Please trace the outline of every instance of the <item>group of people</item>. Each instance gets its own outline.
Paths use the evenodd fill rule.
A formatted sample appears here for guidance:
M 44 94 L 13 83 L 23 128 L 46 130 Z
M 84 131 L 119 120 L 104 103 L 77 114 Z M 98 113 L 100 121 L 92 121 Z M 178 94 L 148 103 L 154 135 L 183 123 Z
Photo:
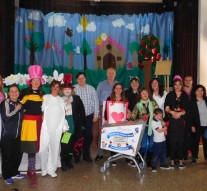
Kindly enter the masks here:
M 152 168 L 152 172 L 156 172 L 156 168 L 158 160 L 160 161 L 160 169 L 174 169 L 177 164 L 179 169 L 185 169 L 186 167 L 183 161 L 187 159 L 190 153 L 192 156 L 192 164 L 196 163 L 198 159 L 198 154 L 200 139 L 202 138 L 204 157 L 207 161 L 206 155 L 207 149 L 206 143 L 207 139 L 207 121 L 206 114 L 207 110 L 206 97 L 206 88 L 202 85 L 193 85 L 193 81 L 192 76 L 185 76 L 184 80 L 178 75 L 173 78 L 173 89 L 170 93 L 166 92 L 162 83 L 158 78 L 153 78 L 150 82 L 148 87 L 141 87 L 140 82 L 138 77 L 134 76 L 130 77 L 130 87 L 126 91 L 121 84 L 115 81 L 116 71 L 112 68 L 107 69 L 107 79 L 98 85 L 97 90 L 100 107 L 102 108 L 103 101 L 110 100 L 128 102 L 128 121 L 143 120 L 144 132 L 139 152 L 146 160 L 147 165 Z M 103 151 L 99 146 L 97 155 L 94 161 L 100 161 L 103 157 Z M 130 166 L 136 167 L 133 161 L 127 161 Z M 166 165 L 166 157 L 170 157 L 170 163 Z M 116 166 L 116 162 L 112 161 L 112 166 Z M 102 124 L 100 121 L 100 127 Z
M 191 76 L 184 77 L 184 85 L 181 77 L 176 75 L 173 79 L 173 92 L 166 92 L 162 83 L 158 78 L 153 78 L 150 82 L 149 87 L 141 87 L 138 76 L 130 76 L 130 88 L 125 91 L 122 84 L 115 80 L 116 72 L 115 68 L 108 68 L 106 72 L 106 79 L 98 84 L 97 90 L 86 82 L 86 74 L 82 72 L 77 73 L 76 77 L 77 85 L 72 85 L 72 74 L 64 75 L 63 84 L 57 80 L 53 80 L 50 86 L 51 90 L 50 94 L 44 95 L 42 88 L 44 81 L 42 77 L 43 72 L 41 67 L 37 65 L 29 66 L 28 72 L 30 78 L 27 83 L 29 87 L 20 92 L 19 87 L 14 84 L 8 87 L 8 94 L 3 91 L 3 80 L 0 76 L 1 131 L 2 174 L 6 184 L 12 184 L 15 179 L 21 179 L 25 177 L 18 170 L 22 157 L 22 153 L 28 153 L 28 165 L 27 176 L 30 178 L 32 187 L 37 185 L 36 166 L 36 153 L 40 153 L 42 176 L 50 175 L 52 177 L 57 177 L 56 171 L 60 160 L 63 172 L 73 167 L 72 158 L 76 163 L 80 162 L 81 155 L 83 160 L 89 163 L 93 161 L 91 156 L 90 149 L 93 139 L 93 124 L 98 121 L 100 129 L 103 124 L 103 118 L 106 124 L 108 121 L 107 109 L 103 113 L 103 107 L 107 107 L 106 101 L 129 103 L 126 115 L 129 127 L 131 121 L 143 120 L 144 132 L 139 153 L 146 159 L 147 165 L 152 168 L 152 172 L 156 172 L 156 167 L 159 159 L 161 169 L 174 169 L 177 161 L 180 169 L 184 169 L 185 165 L 183 161 L 188 155 L 189 149 L 192 153 L 192 164 L 197 163 L 200 137 L 202 137 L 204 157 L 207 161 L 207 105 L 206 90 L 204 86 L 200 85 L 193 86 L 193 81 Z M 99 132 L 98 150 L 95 162 L 103 159 L 104 153 L 100 146 L 100 134 Z M 167 156 L 171 157 L 169 166 L 165 160 Z M 128 164 L 132 166 L 136 166 L 133 161 L 128 160 Z M 112 166 L 116 166 L 116 161 L 112 161 Z

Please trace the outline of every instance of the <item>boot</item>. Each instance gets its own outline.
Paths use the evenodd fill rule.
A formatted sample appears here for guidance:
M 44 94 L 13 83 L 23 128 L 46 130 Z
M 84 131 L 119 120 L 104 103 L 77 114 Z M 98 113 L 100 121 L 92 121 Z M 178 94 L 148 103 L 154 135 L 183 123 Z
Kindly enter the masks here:
M 67 171 L 68 167 L 67 168 L 67 163 L 65 162 L 66 161 L 61 159 L 61 167 L 62 171 Z
M 67 164 L 68 169 L 74 168 L 73 164 L 72 163 L 72 155 L 69 155 L 68 161 Z
M 151 162 L 153 154 L 152 152 L 147 152 L 147 156 L 146 161 L 148 167 L 151 167 Z

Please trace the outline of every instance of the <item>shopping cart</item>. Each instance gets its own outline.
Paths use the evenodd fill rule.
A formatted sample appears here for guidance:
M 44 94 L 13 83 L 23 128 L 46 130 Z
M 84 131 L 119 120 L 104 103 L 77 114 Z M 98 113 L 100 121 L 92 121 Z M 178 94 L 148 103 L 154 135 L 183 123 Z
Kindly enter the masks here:
M 103 126 L 103 128 L 101 132 L 101 148 L 105 150 L 116 152 L 117 154 L 114 155 L 108 158 L 100 168 L 100 172 L 106 172 L 106 171 L 110 166 L 111 162 L 124 158 L 131 160 L 134 162 L 139 173 L 140 173 L 142 168 L 143 170 L 145 166 L 145 162 L 142 156 L 139 152 L 141 142 L 144 132 L 144 130 L 145 126 L 143 121 L 140 121 L 135 124 L 129 125 L 127 123 L 117 124 L 112 124 Z M 140 160 L 139 159 L 140 163 L 138 163 L 134 156 L 138 156 Z

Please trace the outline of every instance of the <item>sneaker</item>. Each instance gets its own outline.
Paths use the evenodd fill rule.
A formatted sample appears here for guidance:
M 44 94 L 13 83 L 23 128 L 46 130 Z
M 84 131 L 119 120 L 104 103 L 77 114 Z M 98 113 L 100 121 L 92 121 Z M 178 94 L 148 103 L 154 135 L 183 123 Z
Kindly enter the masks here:
M 57 177 L 57 174 L 55 173 L 50 173 L 52 174 L 48 174 L 53 178 Z
M 152 172 L 155 173 L 157 172 L 156 167 L 152 167 Z
M 170 168 L 170 166 L 166 164 L 162 165 L 160 165 L 160 169 L 165 170 L 169 170 Z
M 18 175 L 11 177 L 14 179 L 22 179 L 26 176 L 25 175 L 21 174 L 16 174 Z
M 197 162 L 197 161 L 194 157 L 192 160 L 192 164 L 196 164 Z
M 104 156 L 101 156 L 97 155 L 95 159 L 95 161 L 99 161 L 104 158 L 102 157 Z
M 5 179 L 5 183 L 9 185 L 14 183 L 14 180 L 11 178 L 7 178 L 9 179 Z
M 42 171 L 41 174 L 41 176 L 45 177 L 47 174 L 47 172 L 46 171 Z
M 175 169 L 175 164 L 170 164 L 169 167 L 170 165 L 170 169 Z
M 179 164 L 179 169 L 181 169 L 181 170 L 186 168 L 185 164 Z
M 111 164 L 113 167 L 116 167 L 117 165 L 116 161 L 112 161 Z
M 136 166 L 137 165 L 133 162 L 135 161 L 131 161 L 127 164 L 130 166 L 135 168 Z

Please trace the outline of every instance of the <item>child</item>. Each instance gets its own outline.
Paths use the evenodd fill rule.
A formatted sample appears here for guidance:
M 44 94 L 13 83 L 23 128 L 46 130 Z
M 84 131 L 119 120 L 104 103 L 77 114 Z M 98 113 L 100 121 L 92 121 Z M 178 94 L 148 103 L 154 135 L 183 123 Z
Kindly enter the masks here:
M 2 175 L 4 179 L 6 184 L 10 184 L 14 183 L 13 179 L 20 179 L 24 178 L 24 175 L 20 174 L 18 170 L 22 158 L 22 154 L 20 151 L 20 137 L 21 125 L 23 117 L 23 113 L 22 106 L 18 98 L 20 93 L 19 89 L 17 85 L 14 84 L 8 87 L 8 98 L 3 101 L 2 104 L 1 108 L 2 124 L 3 128 L 2 129 L 1 141 L 2 163 Z
M 167 132 L 167 128 L 166 126 L 162 127 L 163 112 L 162 109 L 158 108 L 154 110 L 154 115 L 152 123 L 152 128 L 154 135 L 153 139 L 154 143 L 153 153 L 152 162 L 152 172 L 157 172 L 156 169 L 156 167 L 158 159 L 160 159 L 160 168 L 163 169 L 170 169 L 170 167 L 165 163 L 166 153 L 166 140 L 165 136 Z
M 27 174 L 29 177 L 31 181 L 31 186 L 36 186 L 37 184 L 36 167 L 35 168 L 36 162 L 36 154 L 39 150 L 39 146 L 40 134 L 42 122 L 42 112 L 41 108 L 43 100 L 43 96 L 42 85 L 45 81 L 42 77 L 43 73 L 42 68 L 38 65 L 33 65 L 29 67 L 28 71 L 29 75 L 29 80 L 28 78 L 27 83 L 29 86 L 27 89 L 23 90 L 22 95 L 22 101 L 24 112 L 21 135 L 21 151 L 28 154 L 28 169 Z
M 176 101 L 175 103 L 170 106 L 170 110 L 174 112 L 181 112 L 184 114 L 179 117 L 181 118 L 175 118 L 171 116 L 173 115 L 169 115 L 169 124 L 168 135 L 170 147 L 170 158 L 171 162 L 170 164 L 170 168 L 173 169 L 175 168 L 174 160 L 178 157 L 179 163 L 179 169 L 183 169 L 185 168 L 185 164 L 183 162 L 183 157 L 184 139 L 185 125 L 184 118 L 185 110 L 181 108 L 181 104 L 180 101 Z
M 135 121 L 133 120 L 140 119 L 144 121 L 145 121 L 145 128 L 141 143 L 140 153 L 143 157 L 144 159 L 145 153 L 147 154 L 146 158 L 147 166 L 150 167 L 151 167 L 151 161 L 153 153 L 153 139 L 152 126 L 153 114 L 155 109 L 158 108 L 158 104 L 157 103 L 152 97 L 148 90 L 144 87 L 142 87 L 139 92 L 139 96 L 140 94 L 138 101 L 135 106 L 131 114 L 130 120 Z

